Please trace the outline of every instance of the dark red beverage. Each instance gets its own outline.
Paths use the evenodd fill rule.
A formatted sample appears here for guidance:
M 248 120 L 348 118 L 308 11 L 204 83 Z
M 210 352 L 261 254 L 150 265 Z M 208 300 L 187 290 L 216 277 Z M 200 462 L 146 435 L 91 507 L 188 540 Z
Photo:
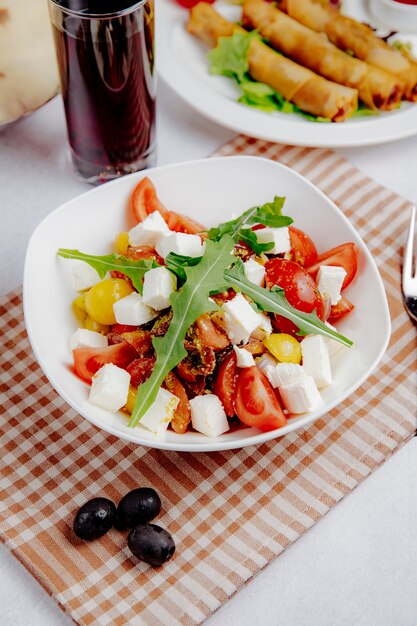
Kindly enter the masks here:
M 152 165 L 155 140 L 155 103 L 156 81 L 154 69 L 154 7 L 153 0 L 138 2 L 126 0 L 50 0 L 50 8 L 69 138 L 74 164 L 83 176 L 92 182 L 99 182 Z

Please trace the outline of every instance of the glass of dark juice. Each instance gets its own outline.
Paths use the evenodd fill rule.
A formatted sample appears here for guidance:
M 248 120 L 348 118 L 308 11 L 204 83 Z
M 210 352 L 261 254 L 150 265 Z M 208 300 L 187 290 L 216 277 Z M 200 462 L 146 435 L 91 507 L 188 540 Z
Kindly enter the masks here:
M 72 161 L 79 173 L 91 183 L 96 184 L 154 165 L 155 156 L 155 116 L 156 74 L 154 66 L 154 0 L 49 0 L 49 6 L 61 84 Z

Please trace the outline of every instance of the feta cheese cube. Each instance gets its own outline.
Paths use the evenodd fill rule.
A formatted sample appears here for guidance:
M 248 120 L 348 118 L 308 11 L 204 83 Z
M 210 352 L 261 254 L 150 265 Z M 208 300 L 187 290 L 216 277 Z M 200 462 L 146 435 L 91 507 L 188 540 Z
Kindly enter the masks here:
M 313 377 L 316 383 L 318 388 L 321 388 L 332 384 L 332 375 L 328 348 L 323 336 L 319 335 L 310 335 L 301 340 L 302 361 L 305 372 Z
M 132 292 L 132 293 L 114 303 L 113 308 L 117 324 L 123 324 L 135 326 L 147 323 L 158 316 L 158 312 L 145 304 L 141 295 L 136 292 Z
M 253 259 L 249 259 L 249 260 L 243 263 L 245 276 L 249 280 L 255 284 L 259 286 L 263 286 L 265 277 L 265 271 L 266 273 L 265 267 Z
M 283 403 L 290 413 L 299 414 L 314 410 L 322 404 L 322 399 L 315 382 L 311 376 L 307 376 L 300 380 L 289 383 L 280 387 L 279 390 Z
M 169 296 L 176 290 L 177 282 L 175 275 L 166 268 L 164 267 L 157 267 L 149 270 L 144 274 L 143 297 L 143 302 L 148 306 L 156 310 L 162 310 L 170 306 Z
M 83 261 L 76 261 L 74 264 L 72 269 L 73 273 L 74 288 L 78 291 L 83 291 L 90 288 L 96 284 L 100 281 L 100 277 L 97 271 L 91 266 L 87 263 Z
M 129 372 L 110 363 L 103 365 L 93 377 L 89 397 L 89 401 L 98 406 L 111 412 L 116 412 L 126 404 L 129 389 L 130 379 Z
M 140 420 L 140 424 L 155 434 L 159 435 L 165 432 L 173 416 L 179 402 L 179 398 L 167 390 L 160 387 L 155 400 Z
M 69 340 L 69 346 L 70 352 L 76 348 L 85 347 L 97 348 L 108 347 L 108 341 L 107 337 L 97 332 L 82 328 L 75 331 Z
M 264 339 L 272 333 L 272 325 L 270 319 L 266 313 L 258 313 L 258 325 L 254 332 L 250 335 L 255 339 L 262 341 Z
M 197 396 L 190 401 L 192 426 L 197 431 L 209 437 L 216 437 L 229 430 L 229 424 L 221 402 L 217 395 L 213 394 L 209 394 L 201 396 Z
M 275 228 L 271 227 L 267 227 L 255 231 L 258 243 L 267 243 L 271 242 L 274 244 L 273 248 L 265 254 L 280 254 L 288 252 L 291 249 L 290 236 L 288 227 Z
M 252 355 L 248 350 L 239 348 L 235 346 L 233 348 L 236 354 L 237 360 L 237 366 L 241 368 L 247 368 L 256 364 Z
M 280 387 L 290 383 L 300 381 L 306 378 L 306 374 L 302 366 L 297 364 L 285 363 L 278 363 L 269 355 L 265 354 L 255 363 L 261 371 L 266 375 L 269 381 L 274 388 Z
M 317 275 L 318 288 L 321 295 L 330 297 L 331 303 L 333 305 L 337 304 L 341 298 L 341 290 L 345 276 L 347 274 L 343 267 L 337 266 L 323 266 L 325 265 L 319 267 Z
M 131 229 L 128 233 L 128 238 L 130 246 L 138 246 L 147 245 L 155 247 L 158 242 L 165 234 L 170 232 L 169 228 L 159 211 L 155 211 L 149 214 L 144 220 Z
M 165 258 L 171 251 L 180 255 L 192 257 L 201 257 L 203 254 L 203 245 L 200 237 L 201 236 L 183 233 L 173 232 L 163 237 L 162 237 L 156 245 L 156 250 L 161 257 Z
M 232 344 L 238 344 L 243 341 L 247 342 L 250 336 L 259 325 L 259 315 L 252 307 L 242 294 L 238 294 L 231 300 L 225 302 L 222 308 L 226 328 L 226 332 Z

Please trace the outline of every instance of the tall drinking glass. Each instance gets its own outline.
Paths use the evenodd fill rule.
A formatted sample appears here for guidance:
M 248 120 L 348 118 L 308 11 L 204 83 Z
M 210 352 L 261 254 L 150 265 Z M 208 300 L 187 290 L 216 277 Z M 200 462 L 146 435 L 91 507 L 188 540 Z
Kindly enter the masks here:
M 72 160 L 79 173 L 91 183 L 96 184 L 154 165 L 155 153 L 155 117 L 156 73 L 154 69 L 154 0 L 62 0 L 49 0 L 49 6 L 62 90 Z

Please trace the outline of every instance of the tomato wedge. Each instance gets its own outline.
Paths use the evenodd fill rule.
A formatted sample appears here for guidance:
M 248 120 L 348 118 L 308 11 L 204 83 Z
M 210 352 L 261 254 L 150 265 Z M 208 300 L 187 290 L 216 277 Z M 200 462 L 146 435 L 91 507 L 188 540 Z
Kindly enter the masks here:
M 144 220 L 146 216 L 158 210 L 165 220 L 169 212 L 163 204 L 158 198 L 155 186 L 148 177 L 144 177 L 136 186 L 133 191 L 130 200 L 130 209 L 135 222 L 136 224 Z
M 265 375 L 255 366 L 242 369 L 238 377 L 235 402 L 235 411 L 240 420 L 248 426 L 256 427 L 263 431 L 268 431 L 277 429 L 285 425 L 287 420 L 271 385 Z
M 88 383 L 91 383 L 93 375 L 105 364 L 111 363 L 124 369 L 137 357 L 137 352 L 130 346 L 124 342 L 101 348 L 76 348 L 73 350 L 74 368 L 78 376 Z
M 187 429 L 187 427 L 191 419 L 191 410 L 186 390 L 180 381 L 173 372 L 170 372 L 165 379 L 162 386 L 179 398 L 179 402 L 172 418 L 171 425 L 174 431 L 182 435 Z
M 238 376 L 237 371 L 237 358 L 235 353 L 233 350 L 224 360 L 220 366 L 214 387 L 214 393 L 218 396 L 222 403 L 226 414 L 229 417 L 233 417 L 235 414 L 234 402 L 236 390 L 236 385 Z
M 295 308 L 306 313 L 310 313 L 314 310 L 316 310 L 318 317 L 323 320 L 325 313 L 325 308 L 323 300 L 319 292 L 315 281 L 308 272 L 297 263 L 281 258 L 272 258 L 265 264 L 266 274 L 266 284 L 268 288 L 276 285 L 284 289 L 285 296 L 290 304 Z M 298 329 L 295 324 L 283 316 L 275 315 L 276 324 L 280 331 L 286 333 L 294 335 L 298 334 Z
M 344 317 L 354 309 L 354 305 L 346 297 L 342 296 L 339 302 L 331 307 L 329 315 L 327 319 L 330 323 L 332 323 Z
M 344 268 L 347 273 L 342 286 L 343 290 L 351 283 L 357 272 L 357 257 L 354 244 L 350 242 L 348 243 L 342 244 L 318 256 L 317 260 L 313 265 L 306 267 L 309 274 L 315 279 L 320 265 L 333 266 L 340 266 Z
M 147 216 L 155 211 L 159 211 L 171 230 L 191 234 L 199 233 L 205 230 L 203 226 L 191 218 L 184 216 L 173 211 L 169 211 L 159 199 L 157 195 L 156 189 L 152 182 L 148 177 L 144 177 L 136 186 L 133 191 L 130 200 L 130 212 L 133 219 L 133 223 L 138 223 L 144 220 Z
M 315 245 L 311 238 L 301 230 L 296 228 L 293 226 L 289 226 L 289 231 L 292 255 L 293 259 L 292 260 L 300 264 L 301 266 L 306 267 L 313 265 L 317 261 L 318 255 Z

